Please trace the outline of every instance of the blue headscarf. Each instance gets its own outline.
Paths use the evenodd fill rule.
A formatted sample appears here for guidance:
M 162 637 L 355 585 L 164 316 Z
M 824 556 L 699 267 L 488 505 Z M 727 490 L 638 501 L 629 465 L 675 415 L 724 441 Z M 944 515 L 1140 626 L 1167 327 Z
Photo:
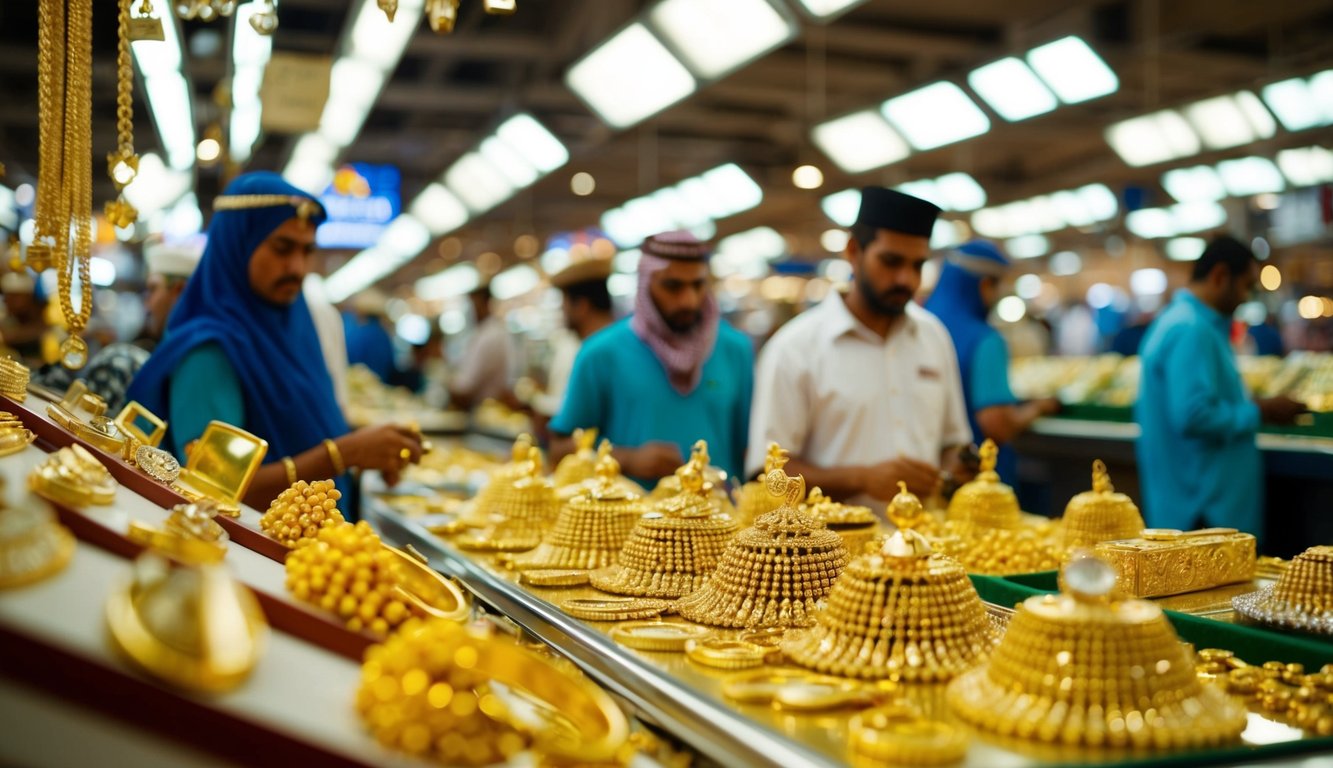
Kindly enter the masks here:
M 972 364 L 978 345 L 989 336 L 998 333 L 987 321 L 988 310 L 981 298 L 980 283 L 984 277 L 1001 275 L 1010 263 L 994 244 L 984 240 L 973 240 L 959 247 L 956 252 L 945 258 L 938 283 L 924 307 L 939 318 L 950 332 L 958 359 L 970 425 L 978 443 L 984 438 L 976 421 L 971 388 Z M 1007 446 L 1002 446 L 997 466 L 1002 476 L 1012 479 L 1013 474 L 1004 472 L 1005 468 L 1013 468 L 1015 461 Z
M 293 456 L 350 431 L 335 399 L 332 381 L 324 361 L 314 324 L 303 295 L 289 306 L 275 306 L 262 301 L 250 287 L 248 269 L 252 254 L 275 229 L 297 215 L 295 204 L 215 211 L 203 256 L 170 315 L 165 337 L 130 386 L 128 396 L 156 414 L 169 414 L 170 377 L 187 354 L 203 344 L 218 343 L 231 363 L 243 389 L 245 424 L 237 425 L 269 442 L 266 463 Z M 270 171 L 240 175 L 226 188 L 224 195 L 281 195 L 303 200 L 314 199 Z M 162 447 L 178 454 L 170 428 Z M 322 207 L 310 219 L 317 224 L 325 218 Z

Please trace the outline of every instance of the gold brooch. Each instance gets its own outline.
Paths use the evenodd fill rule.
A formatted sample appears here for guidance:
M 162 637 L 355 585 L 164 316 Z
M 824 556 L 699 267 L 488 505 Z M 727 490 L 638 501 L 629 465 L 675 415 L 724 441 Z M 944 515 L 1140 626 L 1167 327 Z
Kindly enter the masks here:
M 0 509 L 0 589 L 18 587 L 40 581 L 60 571 L 68 564 L 75 547 L 75 541 L 70 531 L 58 522 L 51 510 L 40 504 L 32 504 L 21 508 Z
M 39 496 L 53 502 L 76 508 L 94 505 L 108 505 L 113 502 L 117 485 L 107 470 L 83 447 L 76 444 L 59 450 L 52 454 L 29 474 L 28 481 L 30 489 Z
M 135 452 L 135 464 L 146 474 L 158 481 L 168 485 L 176 481 L 179 477 L 181 468 L 176 458 L 167 451 L 147 445 L 139 445 Z

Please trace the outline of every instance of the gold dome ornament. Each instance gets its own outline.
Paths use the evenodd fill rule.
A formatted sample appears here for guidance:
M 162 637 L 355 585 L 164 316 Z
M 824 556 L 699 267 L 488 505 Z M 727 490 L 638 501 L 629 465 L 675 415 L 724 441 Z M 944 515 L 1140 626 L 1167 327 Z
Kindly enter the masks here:
M 848 552 L 840 536 L 802 514 L 797 507 L 806 494 L 802 476 L 790 477 L 780 468 L 767 475 L 765 481 L 770 493 L 786 499 L 780 508 L 760 517 L 753 526 L 740 532 L 726 548 L 718 567 L 705 585 L 676 602 L 679 616 L 703 624 L 734 628 L 801 627 L 813 625 L 816 611 L 847 562 Z
M 939 682 L 948 680 L 983 661 L 1000 637 L 965 571 L 955 560 L 933 553 L 929 543 L 911 528 L 924 514 L 921 502 L 900 483 L 901 490 L 887 509 L 897 531 L 864 554 L 852 560 L 833 585 L 825 607 L 817 614 L 815 628 L 788 633 L 781 649 L 792 662 L 822 673 L 865 679 L 890 679 L 908 682 Z
M 491 516 L 497 504 L 501 501 L 514 481 L 526 475 L 530 470 L 530 452 L 534 445 L 533 437 L 525 433 L 516 438 L 512 448 L 510 462 L 496 469 L 490 476 L 488 481 L 473 498 L 470 508 L 460 521 L 464 527 L 484 527 L 492 523 Z
M 1081 557 L 1064 567 L 1064 594 L 1030 597 L 1018 606 L 1006 632 L 987 665 L 965 672 L 951 683 L 946 696 L 957 716 L 980 730 L 1004 737 L 1091 748 L 1175 749 L 1211 746 L 1234 741 L 1246 727 L 1246 710 L 1217 688 L 1199 683 L 1192 660 L 1159 606 L 1136 598 L 1120 602 L 1109 599 L 1116 582 L 1116 571 L 1096 557 Z
M 699 466 L 689 463 L 677 473 L 683 488 L 680 494 L 659 501 L 636 522 L 618 556 L 615 564 L 592 572 L 590 582 L 597 589 L 616 594 L 660 598 L 676 598 L 698 589 L 714 570 L 729 539 L 736 533 L 738 526 L 732 517 L 721 512 L 717 501 Z
M 987 439 L 980 448 L 981 465 L 980 471 L 972 481 L 961 486 L 950 501 L 947 511 L 947 517 L 950 521 L 970 524 L 989 529 L 1016 529 L 1022 526 L 1022 514 L 1015 494 L 1012 488 L 1002 482 L 995 470 L 999 450 L 993 440 Z
M 68 529 L 59 523 L 51 510 L 39 502 L 16 508 L 0 506 L 0 589 L 14 588 L 38 582 L 63 570 L 69 562 L 75 548 L 75 539 Z
M 1137 538 L 1145 526 L 1139 509 L 1126 494 L 1115 492 L 1105 465 L 1101 460 L 1095 460 L 1092 469 L 1092 490 L 1081 493 L 1072 498 L 1066 508 L 1062 523 L 1064 547 L 1070 551 L 1079 547 L 1090 547 L 1102 542 Z
M 1274 585 L 1262 587 L 1257 591 L 1232 598 L 1233 609 L 1248 619 L 1264 624 L 1333 636 L 1333 546 L 1320 545 L 1309 548 L 1293 559 Z
M 597 431 L 594 427 L 587 429 L 575 429 L 573 436 L 576 450 L 562 459 L 558 464 L 553 475 L 554 483 L 558 489 L 577 484 L 594 477 L 598 456 L 596 445 L 597 439 Z
M 539 545 L 545 532 L 556 520 L 561 509 L 552 482 L 541 475 L 542 459 L 539 449 L 532 447 L 529 451 L 525 474 L 512 481 L 491 512 L 492 523 L 485 528 L 465 534 L 454 541 L 459 548 L 467 550 L 512 552 L 530 550 Z
M 135 560 L 132 577 L 114 589 L 106 605 L 106 618 L 112 640 L 125 655 L 151 675 L 179 687 L 203 693 L 221 693 L 235 688 L 248 677 L 262 654 L 267 635 L 267 624 L 253 593 L 233 579 L 222 565 L 171 568 L 161 557 L 148 552 Z
M 447 621 L 414 622 L 367 652 L 360 687 L 356 694 L 356 709 L 382 745 L 450 765 L 484 765 L 505 762 L 527 749 L 558 764 L 599 764 L 615 757 L 629 737 L 628 720 L 608 695 L 569 664 L 550 660 L 520 646 L 517 641 L 476 625 L 463 626 Z
M 789 461 L 788 453 L 775 442 L 769 442 L 764 460 L 763 475 L 743 485 L 739 492 L 736 517 L 741 525 L 748 526 L 761 515 L 776 510 L 783 502 L 783 498 L 774 496 L 768 492 L 763 478 L 776 469 L 783 469 Z
M 735 516 L 735 510 L 726 489 L 727 473 L 719 467 L 712 466 L 707 444 L 705 440 L 699 440 L 692 446 L 690 458 L 670 476 L 662 478 L 648 496 L 652 502 L 672 497 L 682 492 L 682 474 L 689 468 L 700 474 L 722 512 Z
M 75 444 L 52 453 L 28 475 L 28 484 L 31 491 L 49 501 L 74 508 L 80 508 L 92 505 L 108 505 L 113 503 L 117 484 L 105 467 L 85 449 Z
M 567 503 L 561 511 L 554 525 L 534 550 L 502 559 L 508 566 L 522 570 L 540 569 L 553 570 L 591 570 L 606 567 L 613 564 L 636 523 L 647 510 L 638 494 L 626 490 L 620 483 L 620 466 L 608 452 L 599 459 L 596 467 L 597 483 Z

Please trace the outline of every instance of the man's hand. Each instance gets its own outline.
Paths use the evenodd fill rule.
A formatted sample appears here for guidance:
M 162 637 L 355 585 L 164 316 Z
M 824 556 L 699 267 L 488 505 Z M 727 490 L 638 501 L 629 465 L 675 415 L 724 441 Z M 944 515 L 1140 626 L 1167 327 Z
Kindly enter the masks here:
M 1041 416 L 1048 416 L 1056 414 L 1060 412 L 1062 408 L 1061 402 L 1055 398 L 1045 398 L 1032 401 Z
M 644 478 L 660 478 L 670 475 L 685 462 L 678 446 L 672 443 L 654 441 L 635 448 L 625 448 L 616 450 L 616 457 L 626 475 Z
M 924 498 L 934 493 L 940 479 L 940 472 L 937 468 L 927 463 L 906 457 L 901 457 L 864 468 L 862 485 L 865 493 L 881 501 L 889 501 L 899 492 L 898 481 L 905 482 L 910 492 Z
M 339 438 L 335 442 L 346 466 L 380 471 L 389 485 L 395 485 L 401 471 L 408 463 L 418 463 L 422 454 L 422 442 L 419 433 L 409 428 L 396 425 L 379 425 L 360 429 Z
M 1256 400 L 1262 420 L 1269 423 L 1284 425 L 1292 424 L 1299 415 L 1309 412 L 1307 406 L 1303 403 L 1284 396 L 1265 398 Z

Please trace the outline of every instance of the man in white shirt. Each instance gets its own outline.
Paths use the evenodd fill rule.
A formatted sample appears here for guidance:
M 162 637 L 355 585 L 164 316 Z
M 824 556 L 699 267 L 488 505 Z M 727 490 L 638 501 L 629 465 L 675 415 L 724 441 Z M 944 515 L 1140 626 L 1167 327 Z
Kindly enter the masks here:
M 827 495 L 879 508 L 896 493 L 899 480 L 917 495 L 928 496 L 938 488 L 942 465 L 961 473 L 956 451 L 971 442 L 956 355 L 948 332 L 938 319 L 913 302 L 929 252 L 929 238 L 939 209 L 933 204 L 893 190 L 871 186 L 863 189 L 861 208 L 844 253 L 853 268 L 853 286 L 845 293 L 833 292 L 817 306 L 788 322 L 768 343 L 759 357 L 746 465 L 747 473 L 759 472 L 770 440 L 792 453 L 787 472 L 805 476 L 808 487 L 820 486 Z
M 551 339 L 553 350 L 549 366 L 545 391 L 533 400 L 534 409 L 542 416 L 549 419 L 559 411 L 577 353 L 585 339 L 613 322 L 612 301 L 607 284 L 611 271 L 611 260 L 602 258 L 590 258 L 572 263 L 552 276 L 551 285 L 561 291 L 563 299 L 562 312 L 565 328 Z
M 508 392 L 512 353 L 509 335 L 502 318 L 492 314 L 490 306 L 492 297 L 488 283 L 483 283 L 470 294 L 476 326 L 455 375 L 449 385 L 451 400 L 455 406 L 466 409 L 474 408 L 487 399 L 499 399 Z

